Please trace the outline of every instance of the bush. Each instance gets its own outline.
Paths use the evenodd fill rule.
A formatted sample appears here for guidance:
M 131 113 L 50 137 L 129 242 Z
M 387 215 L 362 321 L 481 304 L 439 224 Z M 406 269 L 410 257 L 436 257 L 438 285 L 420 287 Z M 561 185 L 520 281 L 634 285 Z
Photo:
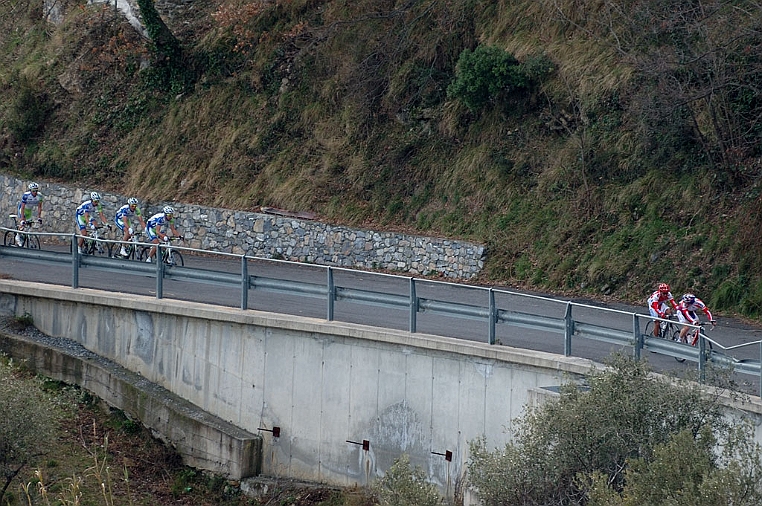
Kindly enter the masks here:
M 480 109 L 500 94 L 527 88 L 534 82 L 540 82 L 553 71 L 554 67 L 551 61 L 545 56 L 534 56 L 530 58 L 523 64 L 510 54 L 497 47 L 491 46 L 478 46 L 473 52 L 467 49 L 462 52 L 456 65 L 456 79 L 449 86 L 447 92 L 449 97 L 461 100 L 467 107 L 473 111 Z
M 443 504 L 442 500 L 433 484 L 426 482 L 423 470 L 418 467 L 411 467 L 408 455 L 404 454 L 396 460 L 381 480 L 374 485 L 374 490 L 378 497 L 380 506 L 437 506 Z
M 484 438 L 470 443 L 471 455 L 468 466 L 470 482 L 486 506 L 526 504 L 564 505 L 585 504 L 592 495 L 599 504 L 699 504 L 689 502 L 669 503 L 665 498 L 678 489 L 682 495 L 689 485 L 697 492 L 712 483 L 716 494 L 733 494 L 732 490 L 744 484 L 749 495 L 759 500 L 759 486 L 753 487 L 755 473 L 759 472 L 759 450 L 750 447 L 750 435 L 739 431 L 727 421 L 718 402 L 701 394 L 697 384 L 676 385 L 665 378 L 653 377 L 646 363 L 616 356 L 608 370 L 592 372 L 587 378 L 587 388 L 565 385 L 557 402 L 549 402 L 530 411 L 518 421 L 514 441 L 501 450 L 488 451 Z M 649 492 L 655 497 L 665 497 L 664 501 L 653 501 L 643 494 L 640 502 L 616 502 L 647 483 L 658 488 Z M 724 460 L 713 457 L 712 451 L 718 448 L 730 449 Z M 743 449 L 741 463 L 731 455 L 735 450 Z M 669 482 L 665 476 L 667 472 L 674 473 L 676 481 Z
M 25 143 L 36 139 L 43 129 L 52 108 L 47 95 L 43 92 L 38 92 L 28 78 L 18 77 L 16 93 L 11 105 L 9 113 L 8 124 L 10 130 L 19 142 Z

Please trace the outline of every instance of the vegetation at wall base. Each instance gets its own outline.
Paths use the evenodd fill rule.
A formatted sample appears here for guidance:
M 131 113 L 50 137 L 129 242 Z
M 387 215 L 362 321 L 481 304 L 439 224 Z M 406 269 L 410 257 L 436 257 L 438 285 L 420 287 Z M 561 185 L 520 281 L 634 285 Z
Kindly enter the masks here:
M 762 502 L 762 486 L 758 478 L 762 469 L 762 449 L 755 442 L 750 420 L 731 420 L 725 417 L 718 399 L 719 392 L 704 392 L 699 385 L 653 376 L 646 362 L 614 355 L 609 369 L 591 372 L 583 385 L 569 383 L 562 388 L 559 398 L 537 406 L 519 419 L 511 421 L 516 439 L 503 448 L 489 449 L 485 439 L 470 442 L 469 480 L 485 506 L 530 505 L 584 505 L 591 506 L 680 505 L 709 506 L 718 504 L 753 505 Z
M 0 170 L 26 178 L 68 182 L 151 198 L 249 210 L 263 205 L 316 213 L 324 220 L 341 224 L 474 240 L 488 245 L 487 264 L 481 282 L 542 290 L 584 294 L 642 303 L 657 282 L 669 281 L 677 292 L 694 291 L 716 310 L 762 317 L 762 245 L 757 236 L 762 222 L 762 103 L 757 85 L 762 79 L 762 8 L 752 1 L 669 4 L 657 1 L 602 0 L 594 6 L 562 1 L 350 2 L 339 0 L 256 0 L 243 4 L 230 0 L 169 4 L 144 1 L 150 40 L 146 40 L 108 4 L 87 5 L 67 0 L 55 3 L 64 13 L 60 25 L 45 21 L 39 4 L 27 1 L 2 3 L 0 16 Z
M 330 487 L 295 487 L 285 482 L 273 485 L 264 497 L 252 498 L 242 494 L 238 483 L 184 466 L 178 454 L 151 436 L 150 431 L 118 410 L 104 408 L 102 402 L 85 391 L 53 380 L 32 375 L 21 364 L 0 356 L 0 469 L 3 480 L 0 486 L 0 505 L 5 506 L 60 505 L 151 506 L 177 505 L 194 506 L 218 505 L 225 506 L 260 506 L 266 504 L 287 504 L 295 506 L 371 506 L 377 502 L 367 489 L 340 490 Z

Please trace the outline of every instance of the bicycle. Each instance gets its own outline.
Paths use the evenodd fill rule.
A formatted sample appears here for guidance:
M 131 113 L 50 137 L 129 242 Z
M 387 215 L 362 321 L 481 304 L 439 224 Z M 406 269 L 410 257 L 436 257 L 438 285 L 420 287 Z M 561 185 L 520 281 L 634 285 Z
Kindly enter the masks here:
M 697 346 L 700 334 L 704 333 L 705 322 L 700 322 L 697 328 L 690 328 L 683 339 L 680 335 L 680 329 L 676 329 L 671 338 L 676 342 L 688 345 Z M 709 339 L 704 339 L 708 350 L 711 354 L 713 348 L 712 343 Z M 685 358 L 674 357 L 679 362 L 684 362 Z
M 41 250 L 41 244 L 38 236 L 36 235 L 23 232 L 19 227 L 18 221 L 18 217 L 15 213 L 8 216 L 12 219 L 12 224 L 8 227 L 15 229 L 6 231 L 3 243 L 4 246 L 20 246 L 16 241 L 17 234 L 21 239 L 21 247 Z M 35 228 L 39 227 L 41 223 L 41 219 L 39 219 L 35 222 L 26 222 L 22 220 L 22 227 L 25 224 Z
M 184 260 L 183 258 L 182 253 L 167 245 L 173 241 L 183 240 L 182 236 L 178 237 L 168 237 L 169 241 L 161 248 L 162 260 L 166 265 L 173 266 L 184 266 Z M 145 261 L 148 257 L 150 251 L 153 246 L 142 246 L 140 250 L 139 257 L 139 261 Z
M 103 255 L 111 257 L 113 245 L 100 240 L 100 230 L 107 227 L 110 232 L 113 227 L 109 224 L 107 225 L 95 225 L 95 227 L 91 229 L 91 234 L 84 237 L 84 240 L 81 254 L 86 255 Z M 70 247 L 70 253 L 71 251 L 71 245 Z
M 112 246 L 113 255 L 111 255 L 113 258 L 135 260 L 139 260 L 140 252 L 138 245 L 141 241 L 139 239 L 143 232 L 137 231 L 129 238 L 126 244 L 122 243 L 127 254 L 121 256 L 119 243 Z
M 668 311 L 665 315 L 665 320 L 650 320 L 646 326 L 645 331 L 645 335 L 650 338 L 652 337 L 656 337 L 664 339 L 672 339 L 675 331 L 679 329 L 674 322 L 672 313 Z M 654 326 L 657 322 L 659 326 L 658 335 L 654 335 Z

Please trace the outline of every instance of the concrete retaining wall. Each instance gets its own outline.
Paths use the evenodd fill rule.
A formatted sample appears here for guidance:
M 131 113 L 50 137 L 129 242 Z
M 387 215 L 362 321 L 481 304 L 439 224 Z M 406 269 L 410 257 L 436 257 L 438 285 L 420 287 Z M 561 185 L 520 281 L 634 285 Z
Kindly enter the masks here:
M 93 352 L 116 363 L 246 432 L 263 435 L 262 472 L 267 475 L 349 486 L 366 484 L 383 474 L 402 453 L 410 454 L 412 463 L 422 467 L 445 495 L 454 496 L 457 483 L 462 483 L 470 441 L 485 434 L 489 445 L 501 446 L 511 438 L 512 420 L 539 396 L 550 395 L 543 387 L 552 387 L 588 371 L 592 364 L 587 360 L 431 336 L 319 320 L 96 291 L 0 280 L 0 306 L 19 315 L 29 312 L 38 328 L 50 336 L 71 337 Z M 281 437 L 273 438 L 272 428 L 279 427 Z M 452 452 L 452 461 L 445 460 L 446 451 Z M 364 440 L 370 443 L 366 452 L 361 445 Z
M 236 254 L 365 269 L 380 269 L 408 273 L 412 275 L 434 275 L 452 279 L 471 279 L 483 269 L 486 252 L 484 246 L 463 241 L 359 229 L 273 215 L 173 203 L 179 223 L 176 224 L 187 240 L 186 245 L 193 248 Z M 38 180 L 44 198 L 43 217 L 44 219 L 43 232 L 74 233 L 74 209 L 91 190 L 98 190 L 101 195 L 106 219 L 112 220 L 117 209 L 126 202 L 126 196 L 102 192 L 97 189 L 72 188 Z M 0 174 L 0 208 L 6 219 L 9 213 L 16 213 L 16 206 L 28 182 Z M 141 208 L 146 216 L 160 211 L 166 202 L 141 202 Z

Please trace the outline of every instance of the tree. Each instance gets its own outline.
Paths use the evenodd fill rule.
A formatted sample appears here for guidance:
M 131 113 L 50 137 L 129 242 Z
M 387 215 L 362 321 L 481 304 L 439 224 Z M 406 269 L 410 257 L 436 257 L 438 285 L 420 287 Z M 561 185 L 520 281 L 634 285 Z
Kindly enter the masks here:
M 160 87 L 175 92 L 182 92 L 193 79 L 191 74 L 184 61 L 184 54 L 179 41 L 163 21 L 156 10 L 153 0 L 138 0 L 138 4 L 147 31 L 153 45 L 154 61 L 154 69 L 149 75 L 155 76 L 156 84 Z
M 33 384 L 36 379 L 25 377 L 18 369 L 2 362 L 0 366 L 0 471 L 4 480 L 0 492 L 0 503 L 13 480 L 24 467 L 48 451 L 48 445 L 51 440 L 54 428 L 56 408 L 42 393 L 40 388 Z
M 762 492 L 754 477 L 759 468 L 759 450 L 748 450 L 748 433 L 739 432 L 724 416 L 720 404 L 714 399 L 703 394 L 697 384 L 675 384 L 663 377 L 655 377 L 646 363 L 618 356 L 612 359 L 611 368 L 590 373 L 584 386 L 570 384 L 563 386 L 559 399 L 531 410 L 518 421 L 514 442 L 490 452 L 484 439 L 471 442 L 471 457 L 468 463 L 470 482 L 486 506 L 543 504 L 564 505 L 587 504 L 592 489 L 598 498 L 616 499 L 636 483 L 655 483 L 647 479 L 663 475 L 670 466 L 687 473 L 676 473 L 682 480 L 689 479 L 692 489 L 699 490 L 711 482 L 719 494 L 728 493 L 738 483 L 754 483 L 757 499 Z M 740 449 L 745 445 L 748 451 L 741 462 L 730 451 L 724 460 L 712 457 L 715 448 Z M 665 483 L 660 485 L 666 493 L 674 488 Z M 653 472 L 658 462 L 662 465 L 661 474 Z M 673 458 L 676 454 L 686 455 L 684 459 Z M 638 504 L 658 504 L 646 500 Z

